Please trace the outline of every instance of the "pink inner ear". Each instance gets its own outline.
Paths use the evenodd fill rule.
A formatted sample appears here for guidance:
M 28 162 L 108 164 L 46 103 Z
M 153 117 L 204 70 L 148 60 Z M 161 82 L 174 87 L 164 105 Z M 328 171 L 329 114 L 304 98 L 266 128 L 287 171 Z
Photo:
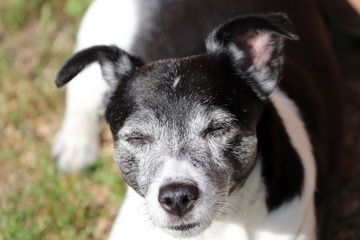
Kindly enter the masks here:
M 250 46 L 251 50 L 251 56 L 253 61 L 254 67 L 255 65 L 256 70 L 259 70 L 270 60 L 273 49 L 273 47 L 269 44 L 271 40 L 270 34 L 262 33 L 263 34 L 256 35 L 256 36 L 249 39 L 248 38 L 247 44 Z

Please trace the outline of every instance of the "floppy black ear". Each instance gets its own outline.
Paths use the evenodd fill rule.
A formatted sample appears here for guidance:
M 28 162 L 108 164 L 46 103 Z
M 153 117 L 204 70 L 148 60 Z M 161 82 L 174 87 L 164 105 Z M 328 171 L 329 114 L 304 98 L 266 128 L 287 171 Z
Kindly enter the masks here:
M 139 59 L 130 55 L 124 51 L 115 46 L 108 46 L 102 45 L 88 48 L 79 52 L 75 54 L 66 61 L 58 73 L 55 81 L 57 86 L 60 87 L 64 85 L 72 79 L 88 65 L 92 63 L 97 61 L 100 63 L 102 71 L 104 78 L 110 87 L 116 87 L 119 80 L 130 73 L 135 67 L 143 65 L 143 62 Z
M 230 57 L 231 61 L 236 72 L 241 75 L 244 80 L 251 86 L 260 99 L 264 99 L 274 90 L 277 85 L 279 80 L 283 62 L 283 51 L 284 39 L 298 40 L 298 38 L 291 30 L 291 23 L 285 14 L 279 13 L 272 13 L 274 14 L 249 16 L 236 18 L 215 29 L 208 37 L 206 41 L 206 47 L 209 55 L 224 55 Z

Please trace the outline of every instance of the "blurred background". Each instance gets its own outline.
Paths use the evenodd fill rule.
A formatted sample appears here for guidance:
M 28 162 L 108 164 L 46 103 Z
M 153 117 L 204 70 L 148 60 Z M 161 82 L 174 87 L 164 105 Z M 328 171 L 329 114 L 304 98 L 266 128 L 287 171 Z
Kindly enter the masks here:
M 0 236 L 1 240 L 24 239 L 105 239 L 120 205 L 124 187 L 119 171 L 112 158 L 112 139 L 108 132 L 104 131 L 101 151 L 98 163 L 92 168 L 80 174 L 74 175 L 65 174 L 57 170 L 50 156 L 51 143 L 61 123 L 64 107 L 65 91 L 56 88 L 54 82 L 57 71 L 65 59 L 71 56 L 77 29 L 81 18 L 91 0 L 68 0 L 64 1 L 48 0 L 0 0 L 0 7 Z
M 106 239 L 121 202 L 124 191 L 124 183 L 116 166 L 112 159 L 112 140 L 106 126 L 103 127 L 102 144 L 99 160 L 95 166 L 80 174 L 65 174 L 57 170 L 50 156 L 51 143 L 60 126 L 64 110 L 64 90 L 58 90 L 54 83 L 55 75 L 65 59 L 71 55 L 78 26 L 84 12 L 91 0 L 68 0 L 64 1 L 48 0 L 1 0 L 0 5 L 0 240 L 15 239 Z M 360 240 L 360 14 L 360 0 L 317 0 L 328 26 L 343 75 L 344 87 L 344 101 L 345 131 L 339 167 L 334 171 L 328 195 L 329 206 L 324 239 L 343 240 Z

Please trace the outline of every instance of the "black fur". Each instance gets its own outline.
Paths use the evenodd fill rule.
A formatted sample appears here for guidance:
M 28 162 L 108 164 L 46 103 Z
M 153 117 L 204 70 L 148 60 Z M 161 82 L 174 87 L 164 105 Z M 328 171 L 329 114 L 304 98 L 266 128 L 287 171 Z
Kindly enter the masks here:
M 263 103 L 238 75 L 229 63 L 229 59 L 210 56 L 203 54 L 186 58 L 165 60 L 146 65 L 140 68 L 122 82 L 114 93 L 109 102 L 105 115 L 106 119 L 110 125 L 115 143 L 118 139 L 117 134 L 129 117 L 134 113 L 145 110 L 151 111 L 162 126 L 171 126 L 170 129 L 175 129 L 180 139 L 186 139 L 189 131 L 188 126 L 189 114 L 200 105 L 206 107 L 210 113 L 215 109 L 221 109 L 232 114 L 237 121 L 229 123 L 230 127 L 240 126 L 241 131 L 229 141 L 229 146 L 224 153 L 223 161 L 233 166 L 234 172 L 218 172 L 211 177 L 220 181 L 231 175 L 233 180 L 231 184 L 231 192 L 241 187 L 252 168 L 253 163 L 245 164 L 246 160 L 238 156 L 249 157 L 240 153 L 244 150 L 239 148 L 239 144 L 243 138 L 254 134 L 260 116 Z M 182 158 L 188 158 L 195 164 L 202 165 L 203 169 L 208 169 L 207 174 L 214 173 L 215 165 L 211 167 L 211 162 L 198 159 L 191 153 L 198 151 L 185 143 L 184 148 L 177 150 Z M 144 195 L 145 190 L 135 183 L 137 170 L 130 173 L 123 173 L 126 180 L 140 195 Z M 136 160 L 129 158 L 123 161 L 128 165 L 119 168 L 128 170 L 136 165 Z M 219 126 L 212 124 L 198 134 L 203 137 Z M 175 91 L 173 87 L 173 76 L 180 76 L 181 80 Z M 157 169 L 149 169 L 153 174 Z
M 291 30 L 291 22 L 284 13 L 273 13 L 266 15 L 262 15 L 239 17 L 229 21 L 216 29 L 210 34 L 207 40 L 207 51 L 211 54 L 226 54 L 231 56 L 233 66 L 238 73 L 257 94 L 261 99 L 265 99 L 274 89 L 281 78 L 281 74 L 283 63 L 283 51 L 284 39 L 297 40 L 299 39 Z M 255 44 L 260 38 L 266 36 L 266 41 L 263 46 L 259 49 L 259 44 Z M 212 49 L 214 44 L 218 45 L 217 49 Z M 266 55 L 267 59 L 258 61 L 264 59 Z
M 128 54 L 114 46 L 98 46 L 83 50 L 68 60 L 61 69 L 56 80 L 57 85 L 61 86 L 68 82 L 90 63 L 97 61 L 101 64 L 105 79 L 113 88 L 106 107 L 105 118 L 109 124 L 116 142 L 118 138 L 117 133 L 129 116 L 136 111 L 143 109 L 152 109 L 159 120 L 166 124 L 173 123 L 182 135 L 186 135 L 185 125 L 183 121 L 196 103 L 200 103 L 210 108 L 214 106 L 222 108 L 234 115 L 243 132 L 231 141 L 232 146 L 226 155 L 234 169 L 243 169 L 232 173 L 232 181 L 231 191 L 241 187 L 253 165 L 244 166 L 241 160 L 236 157 L 241 149 L 237 149 L 238 142 L 242 137 L 250 135 L 257 129 L 259 140 L 258 150 L 263 157 L 263 174 L 268 190 L 267 203 L 270 211 L 301 192 L 303 177 L 303 173 L 300 160 L 291 144 L 279 117 L 267 108 L 262 115 L 262 109 L 267 96 L 271 92 L 263 92 L 259 95 L 263 84 L 270 80 L 278 82 L 281 69 L 283 42 L 284 38 L 294 39 L 298 38 L 290 30 L 290 22 L 284 14 L 271 14 L 263 16 L 251 16 L 234 19 L 219 27 L 211 33 L 209 39 L 218 44 L 216 52 L 208 48 L 208 54 L 204 54 L 180 59 L 172 59 L 156 62 L 142 66 L 142 61 Z M 269 57 L 263 64 L 272 74 L 264 75 L 265 79 L 258 79 L 252 74 L 262 70 L 255 68 L 249 73 L 250 67 L 254 65 L 254 57 L 250 51 L 253 46 L 248 41 L 263 33 L 269 34 L 269 38 L 264 47 L 270 49 Z M 136 162 L 128 155 L 130 166 L 121 169 L 125 178 L 130 185 L 140 193 L 144 192 L 136 181 Z M 242 59 L 234 59 L 233 49 L 227 47 L 232 43 L 245 54 Z M 111 79 L 104 73 L 105 63 L 113 70 L 115 79 Z M 179 75 L 182 79 L 175 92 L 172 87 L 173 79 Z M 125 57 L 129 61 L 120 61 Z M 126 72 L 121 69 L 132 69 Z M 131 64 L 123 67 L 122 64 Z M 261 125 L 257 126 L 259 120 Z
M 244 44 L 244 37 L 252 34 L 254 35 L 264 33 L 269 33 L 281 36 L 281 37 L 292 40 L 298 40 L 298 36 L 292 32 L 292 25 L 286 14 L 282 13 L 271 13 L 273 14 L 246 16 L 242 17 L 233 19 L 225 23 L 216 29 L 214 36 L 215 40 L 221 43 L 225 46 L 231 42 L 235 42 Z
M 301 195 L 304 179 L 304 170 L 300 158 L 298 154 L 292 145 L 280 118 L 273 106 L 269 104 L 265 108 L 261 119 L 257 128 L 258 136 L 258 141 L 259 155 L 262 162 L 262 175 L 264 178 L 267 189 L 267 205 L 270 211 L 277 208 L 287 201 L 298 195 Z
M 143 65 L 141 60 L 128 54 L 122 50 L 115 46 L 107 46 L 95 46 L 84 50 L 77 53 L 66 61 L 59 71 L 56 78 L 55 82 L 57 87 L 61 87 L 72 79 L 88 65 L 94 62 L 99 62 L 102 66 L 106 63 L 115 65 L 113 68 L 115 72 L 119 69 L 116 66 L 122 58 L 128 58 L 131 65 L 124 67 L 131 68 Z M 121 75 L 127 73 L 119 72 L 117 77 L 121 78 Z

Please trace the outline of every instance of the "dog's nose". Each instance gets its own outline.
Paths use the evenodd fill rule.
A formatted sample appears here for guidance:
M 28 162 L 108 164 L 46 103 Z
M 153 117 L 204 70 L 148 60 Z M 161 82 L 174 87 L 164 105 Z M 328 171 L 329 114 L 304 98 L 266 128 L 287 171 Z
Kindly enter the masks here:
M 161 205 L 168 213 L 181 217 L 183 216 L 192 209 L 196 201 L 199 197 L 199 192 L 198 188 L 194 184 L 182 183 L 172 183 L 161 187 L 159 192 L 158 199 Z

